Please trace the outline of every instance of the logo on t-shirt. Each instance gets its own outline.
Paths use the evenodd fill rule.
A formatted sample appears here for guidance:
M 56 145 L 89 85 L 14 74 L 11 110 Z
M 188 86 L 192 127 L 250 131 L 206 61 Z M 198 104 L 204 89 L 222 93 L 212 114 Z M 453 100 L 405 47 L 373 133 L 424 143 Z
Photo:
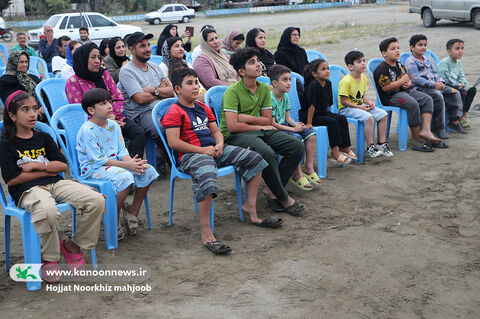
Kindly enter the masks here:
M 355 97 L 351 95 L 349 97 L 353 103 L 358 104 L 356 105 L 361 105 L 363 102 L 363 96 L 360 90 L 358 90 L 356 96 L 357 97 Z
M 196 120 L 192 121 L 192 125 L 193 131 L 195 131 L 204 130 L 208 128 L 208 117 L 207 117 L 203 120 L 201 120 L 197 115 Z
M 32 162 L 46 162 L 50 161 L 45 157 L 46 153 L 44 147 L 39 149 L 25 150 L 22 152 L 18 150 L 17 151 L 19 159 L 17 161 L 17 165 L 20 165 Z

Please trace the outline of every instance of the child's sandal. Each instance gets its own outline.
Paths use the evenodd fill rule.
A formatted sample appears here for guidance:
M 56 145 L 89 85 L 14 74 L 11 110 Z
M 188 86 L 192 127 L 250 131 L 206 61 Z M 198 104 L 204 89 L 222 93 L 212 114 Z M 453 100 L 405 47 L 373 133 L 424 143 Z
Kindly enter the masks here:
M 117 237 L 119 241 L 124 239 L 125 237 L 125 235 L 122 227 L 120 223 L 118 223 L 117 232 Z
M 358 158 L 356 154 L 351 150 L 348 153 L 342 152 L 341 153 L 353 160 L 358 160 Z
M 137 216 L 134 215 L 129 213 L 128 210 L 129 205 L 126 201 L 122 207 L 122 209 L 123 215 L 125 219 L 125 221 L 127 225 L 127 233 L 132 236 L 136 235 L 137 229 L 139 227 L 138 220 Z
M 60 249 L 61 253 L 65 259 L 66 262 L 71 271 L 74 272 L 76 270 L 84 268 L 85 262 L 84 257 L 83 259 L 83 254 L 80 250 L 80 253 L 76 254 L 69 252 L 65 246 L 66 240 L 61 240 L 60 243 Z
M 302 171 L 303 176 L 311 183 L 309 184 L 316 185 L 321 185 L 321 180 L 318 176 L 316 172 L 311 173 L 313 174 L 308 174 Z
M 340 154 L 338 158 L 336 159 L 332 157 L 329 158 L 329 160 L 338 164 L 346 164 L 351 163 L 352 159 L 346 156 L 347 155 Z

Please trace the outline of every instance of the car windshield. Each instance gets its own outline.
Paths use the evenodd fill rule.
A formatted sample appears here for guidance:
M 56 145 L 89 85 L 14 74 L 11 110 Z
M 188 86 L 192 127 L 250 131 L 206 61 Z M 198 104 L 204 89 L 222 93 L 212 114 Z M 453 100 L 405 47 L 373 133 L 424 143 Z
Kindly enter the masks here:
M 61 16 L 55 15 L 53 16 L 52 16 L 48 19 L 44 25 L 48 25 L 50 26 L 55 27 L 55 26 L 58 22 L 60 20 Z
M 159 9 L 157 10 L 160 11 L 160 12 L 164 10 L 163 9 L 167 6 L 163 6 Z

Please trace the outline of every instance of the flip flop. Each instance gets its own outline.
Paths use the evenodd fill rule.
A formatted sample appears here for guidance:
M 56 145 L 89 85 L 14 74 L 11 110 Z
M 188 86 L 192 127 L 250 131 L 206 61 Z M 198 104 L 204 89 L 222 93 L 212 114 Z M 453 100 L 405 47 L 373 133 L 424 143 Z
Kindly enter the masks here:
M 299 189 L 305 191 L 311 191 L 313 188 L 313 186 L 311 185 L 306 177 L 303 176 L 296 181 L 291 177 L 289 180 L 289 183 L 293 185 Z M 311 187 L 306 187 L 309 185 Z
M 316 172 L 314 172 L 311 174 L 306 174 L 306 173 L 302 171 L 303 176 L 311 183 L 309 184 L 320 185 L 321 185 L 321 180 L 318 176 Z
M 259 223 L 253 223 L 255 226 L 269 228 L 279 228 L 284 222 L 285 221 L 281 218 L 275 218 L 269 217 L 264 219 Z
M 305 208 L 305 206 L 304 205 L 299 203 L 296 200 L 293 205 L 290 206 L 285 208 L 285 212 L 293 216 L 300 216 L 300 215 Z
M 412 146 L 412 150 L 416 151 L 425 152 L 433 152 L 434 150 L 431 145 L 427 144 L 429 143 L 425 143 L 421 145 Z
M 440 141 L 436 143 L 426 143 L 429 145 L 434 148 L 438 148 L 445 149 L 449 147 L 447 144 L 442 141 Z
M 56 283 L 60 281 L 62 277 L 61 278 L 60 272 L 61 272 L 57 262 L 50 262 L 42 261 L 41 272 L 40 271 L 41 277 L 41 279 L 49 283 Z M 57 275 L 53 275 L 49 274 L 46 272 L 51 272 Z
M 343 154 L 353 160 L 358 160 L 358 158 L 356 154 L 351 150 L 347 153 L 343 152 L 340 153 Z
M 85 261 L 83 257 L 83 253 L 81 252 L 77 254 L 70 253 L 66 248 L 65 245 L 66 240 L 61 240 L 60 243 L 60 248 L 61 252 L 67 263 L 71 271 L 74 272 L 85 265 Z
M 221 241 L 211 241 L 213 242 L 208 242 L 204 244 L 205 247 L 213 253 L 219 255 L 225 254 L 231 252 L 232 250 L 230 247 L 223 242 Z
M 334 157 L 329 157 L 329 160 L 335 163 L 342 164 L 346 164 L 351 163 L 352 159 L 343 154 L 340 154 L 338 158 L 339 159 L 332 158 Z
M 285 210 L 279 201 L 276 199 L 268 198 L 267 196 L 267 203 L 270 209 L 275 212 L 284 212 Z

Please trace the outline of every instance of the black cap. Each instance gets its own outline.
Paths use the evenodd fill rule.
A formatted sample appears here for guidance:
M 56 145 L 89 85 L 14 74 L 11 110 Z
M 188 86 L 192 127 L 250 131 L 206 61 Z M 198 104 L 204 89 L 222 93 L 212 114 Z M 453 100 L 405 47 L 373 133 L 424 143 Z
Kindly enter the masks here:
M 136 43 L 144 39 L 150 40 L 149 39 L 153 38 L 153 34 L 145 34 L 142 32 L 135 32 L 132 34 L 128 35 L 127 44 L 128 46 L 132 46 Z

